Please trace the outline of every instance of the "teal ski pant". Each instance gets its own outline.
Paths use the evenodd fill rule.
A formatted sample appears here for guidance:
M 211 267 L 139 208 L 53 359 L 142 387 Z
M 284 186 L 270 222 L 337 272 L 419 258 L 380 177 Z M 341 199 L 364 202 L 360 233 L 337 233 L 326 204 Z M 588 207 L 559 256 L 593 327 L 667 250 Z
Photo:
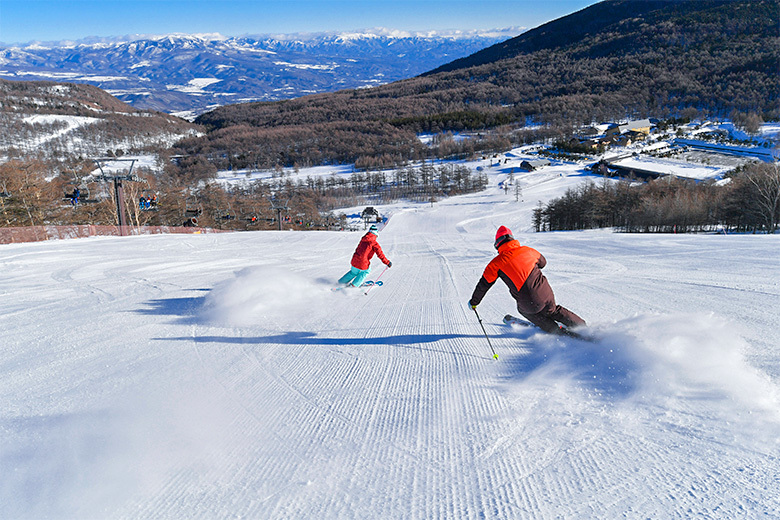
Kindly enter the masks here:
M 365 280 L 370 272 L 370 266 L 368 269 L 362 270 L 355 267 L 351 267 L 350 271 L 343 275 L 338 281 L 341 284 L 350 284 L 354 286 L 358 287 L 363 284 Z

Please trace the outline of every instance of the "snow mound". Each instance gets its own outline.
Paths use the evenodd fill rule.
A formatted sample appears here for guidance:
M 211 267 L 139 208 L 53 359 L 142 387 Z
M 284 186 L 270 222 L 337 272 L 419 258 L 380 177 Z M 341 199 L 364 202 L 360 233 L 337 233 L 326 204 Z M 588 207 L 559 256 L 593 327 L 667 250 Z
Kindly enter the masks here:
M 256 266 L 243 269 L 236 273 L 234 277 L 215 286 L 206 297 L 200 315 L 203 322 L 233 326 L 255 325 L 261 320 L 275 319 L 300 313 L 307 313 L 311 308 L 330 294 L 328 287 L 322 282 L 309 279 L 288 270 L 273 266 Z
M 713 399 L 722 399 L 733 401 L 736 405 L 774 411 L 780 410 L 780 392 L 772 383 L 770 378 L 749 364 L 744 355 L 749 346 L 741 336 L 737 325 L 713 314 L 690 314 L 679 316 L 639 316 L 616 323 L 614 328 L 625 330 L 615 335 L 624 335 L 627 339 L 633 336 L 633 340 L 623 341 L 607 332 L 605 339 L 608 345 L 624 345 L 625 354 L 639 370 L 637 374 L 637 388 L 644 392 L 681 396 L 706 395 Z
M 515 398 L 531 393 L 547 395 L 549 407 L 545 410 L 558 409 L 561 414 L 580 415 L 585 408 L 599 415 L 607 409 L 621 409 L 622 426 L 658 421 L 666 423 L 672 410 L 681 417 L 688 417 L 698 426 L 684 425 L 698 431 L 729 430 L 729 435 L 764 445 L 775 445 L 780 431 L 780 390 L 767 375 L 751 365 L 746 356 L 750 345 L 740 336 L 740 326 L 713 314 L 689 314 L 685 315 L 639 315 L 610 324 L 595 326 L 587 330 L 599 339 L 593 343 L 539 333 L 530 339 L 527 353 L 510 358 L 505 391 Z

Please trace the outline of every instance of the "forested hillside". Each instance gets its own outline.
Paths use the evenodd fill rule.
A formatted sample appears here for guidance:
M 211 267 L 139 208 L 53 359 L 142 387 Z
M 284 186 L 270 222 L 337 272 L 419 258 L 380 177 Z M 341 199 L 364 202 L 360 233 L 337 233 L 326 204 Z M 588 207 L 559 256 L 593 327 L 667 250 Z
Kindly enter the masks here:
M 779 0 L 738 0 L 644 1 L 608 0 L 530 31 L 514 39 L 420 77 L 370 89 L 349 90 L 274 103 L 250 103 L 222 107 L 201 116 L 197 121 L 211 130 L 206 137 L 182 142 L 180 152 L 205 154 L 216 167 L 265 167 L 365 161 L 380 165 L 394 165 L 432 153 L 443 154 L 495 148 L 525 138 L 516 131 L 530 122 L 552 125 L 560 134 L 577 124 L 630 117 L 668 117 L 692 110 L 715 118 L 752 112 L 765 120 L 779 119 L 780 7 Z M 421 147 L 414 135 L 419 132 L 478 131 L 497 128 L 501 131 L 486 142 L 474 138 L 464 145 L 443 140 L 444 149 L 432 151 Z
M 533 30 L 437 68 L 427 74 L 433 74 L 487 64 L 544 50 L 570 50 L 580 57 L 605 55 L 638 57 L 645 53 L 665 53 L 675 48 L 720 51 L 721 45 L 733 45 L 739 42 L 728 42 L 752 33 L 757 39 L 777 37 L 778 2 L 772 0 L 607 0 L 543 25 Z
M 0 79 L 0 152 L 0 157 L 17 158 L 36 158 L 46 161 L 66 163 L 79 157 L 91 157 L 165 149 L 184 136 L 198 134 L 197 126 L 179 118 L 159 112 L 137 110 L 100 89 L 91 85 L 66 83 L 11 81 Z
M 8 81 L 0 79 L 0 212 L 0 227 L 29 226 L 48 224 L 110 224 L 116 222 L 116 205 L 112 199 L 113 193 L 106 182 L 97 182 L 92 173 L 97 170 L 94 159 L 104 157 L 124 157 L 140 154 L 150 157 L 166 157 L 172 144 L 187 135 L 196 135 L 201 131 L 198 127 L 182 119 L 159 112 L 137 110 L 94 86 L 81 84 Z M 135 167 L 133 172 L 141 175 L 149 183 L 129 183 L 126 194 L 132 206 L 142 194 L 153 193 L 156 182 L 167 184 L 170 191 L 178 193 L 185 189 L 174 179 L 152 175 L 150 169 L 162 170 L 164 164 Z M 74 204 L 70 198 L 77 188 L 80 192 L 79 204 Z M 136 213 L 135 223 L 140 224 L 141 216 Z

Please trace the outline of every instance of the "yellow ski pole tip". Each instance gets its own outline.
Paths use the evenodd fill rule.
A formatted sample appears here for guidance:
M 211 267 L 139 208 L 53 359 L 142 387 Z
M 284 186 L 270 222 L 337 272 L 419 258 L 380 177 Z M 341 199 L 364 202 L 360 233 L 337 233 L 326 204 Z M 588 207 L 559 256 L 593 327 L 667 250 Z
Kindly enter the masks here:
M 493 358 L 497 360 L 499 359 L 498 354 L 494 354 Z

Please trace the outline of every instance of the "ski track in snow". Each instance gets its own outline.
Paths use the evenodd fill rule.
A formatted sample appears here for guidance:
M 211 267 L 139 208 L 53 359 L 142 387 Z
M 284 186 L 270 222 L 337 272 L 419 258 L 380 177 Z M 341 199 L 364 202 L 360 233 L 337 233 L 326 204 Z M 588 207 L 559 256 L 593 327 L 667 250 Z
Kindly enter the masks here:
M 0 518 L 532 518 L 767 518 L 780 511 L 780 411 L 777 256 L 778 237 L 635 235 L 596 232 L 530 234 L 530 214 L 537 200 L 551 197 L 582 181 L 582 176 L 522 175 L 524 203 L 492 186 L 487 191 L 428 204 L 400 204 L 382 209 L 393 214 L 378 240 L 394 265 L 370 293 L 329 290 L 348 267 L 359 233 L 261 232 L 211 235 L 112 237 L 2 246 L 0 260 L 6 282 L 0 290 L 2 432 Z M 586 318 L 598 343 L 548 336 L 531 329 L 502 325 L 501 317 L 516 310 L 506 288 L 497 282 L 478 309 L 500 361 L 495 362 L 474 314 L 465 304 L 493 252 L 492 237 L 501 223 L 548 258 L 545 271 L 559 302 Z M 384 268 L 375 259 L 371 280 Z

